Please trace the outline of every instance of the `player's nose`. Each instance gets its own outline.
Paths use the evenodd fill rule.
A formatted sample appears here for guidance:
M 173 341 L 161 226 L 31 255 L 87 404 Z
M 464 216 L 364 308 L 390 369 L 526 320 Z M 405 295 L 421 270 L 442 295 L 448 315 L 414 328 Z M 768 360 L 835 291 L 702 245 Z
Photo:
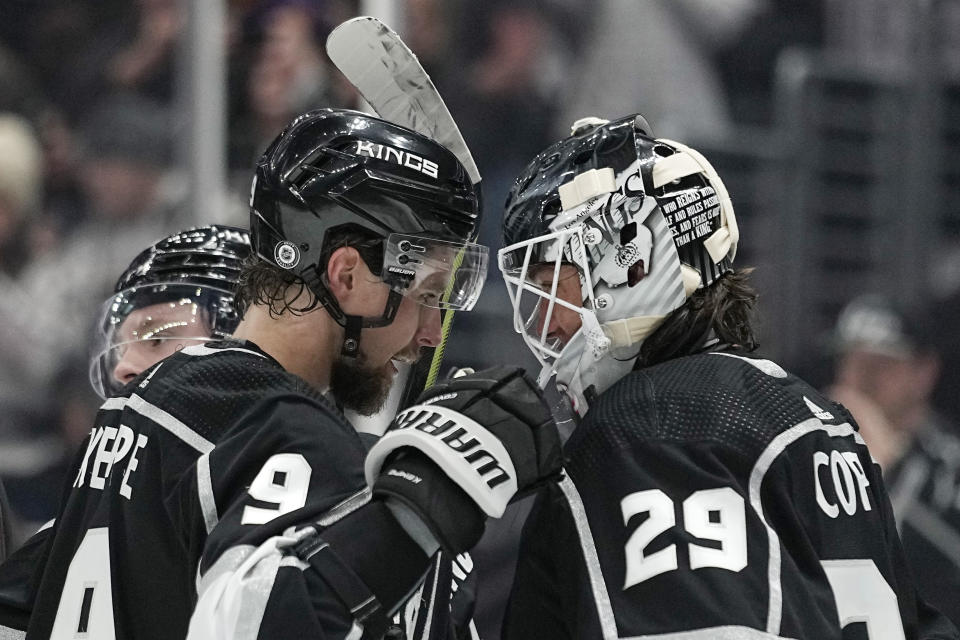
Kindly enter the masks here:
M 549 305 L 545 302 L 542 302 L 537 317 L 537 324 L 536 328 L 538 337 L 543 334 L 544 324 L 547 319 Z M 547 338 L 552 337 L 560 327 L 558 319 L 557 307 L 553 306 L 550 313 L 549 325 L 547 327 Z
M 440 343 L 441 337 L 441 331 L 440 310 L 435 308 L 422 306 L 420 312 L 420 320 L 416 337 L 417 345 L 423 347 L 435 347 Z
M 128 350 L 126 354 L 118 361 L 113 371 L 113 379 L 121 385 L 125 385 L 131 381 L 142 372 L 143 368 L 131 352 L 133 350 Z

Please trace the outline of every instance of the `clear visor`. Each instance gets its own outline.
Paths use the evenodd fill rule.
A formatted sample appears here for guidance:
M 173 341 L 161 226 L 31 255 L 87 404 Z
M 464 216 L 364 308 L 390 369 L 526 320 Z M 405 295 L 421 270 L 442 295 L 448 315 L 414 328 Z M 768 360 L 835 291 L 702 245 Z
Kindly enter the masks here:
M 527 345 L 544 366 L 554 362 L 582 325 L 582 315 L 585 291 L 588 304 L 592 305 L 592 288 L 589 284 L 589 272 L 584 266 L 569 262 L 564 256 L 571 253 L 562 251 L 563 245 L 573 237 L 577 237 L 577 232 L 561 232 L 506 247 L 499 252 L 499 265 L 507 287 L 514 313 L 514 329 L 523 336 Z
M 487 271 L 488 247 L 472 243 L 456 243 L 403 234 L 391 234 L 386 240 L 384 262 L 384 277 L 403 283 L 402 294 L 427 307 L 454 310 L 471 310 L 481 294 Z
M 89 377 L 94 389 L 103 399 L 115 394 L 129 381 L 160 360 L 187 346 L 208 341 L 213 336 L 219 310 L 230 304 L 233 294 L 212 288 L 180 284 L 153 284 L 128 289 L 111 296 L 101 307 L 91 351 Z

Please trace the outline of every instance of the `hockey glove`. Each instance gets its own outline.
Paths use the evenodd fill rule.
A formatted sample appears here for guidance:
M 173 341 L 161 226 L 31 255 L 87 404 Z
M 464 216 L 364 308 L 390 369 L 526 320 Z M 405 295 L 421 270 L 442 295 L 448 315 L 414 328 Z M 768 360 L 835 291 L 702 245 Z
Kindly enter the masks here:
M 556 426 L 538 387 L 517 367 L 498 367 L 439 383 L 423 393 L 415 405 L 399 413 L 388 431 L 369 452 L 365 467 L 366 477 L 375 494 L 399 499 L 417 512 L 438 539 L 448 550 L 459 552 L 471 547 L 482 534 L 485 516 L 500 517 L 510 501 L 559 476 L 561 468 L 561 448 Z

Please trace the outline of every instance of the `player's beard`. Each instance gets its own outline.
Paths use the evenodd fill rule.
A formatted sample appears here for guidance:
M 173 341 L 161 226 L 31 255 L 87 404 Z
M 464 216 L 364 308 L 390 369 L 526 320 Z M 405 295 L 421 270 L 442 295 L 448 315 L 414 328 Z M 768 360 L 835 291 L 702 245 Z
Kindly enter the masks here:
M 354 357 L 341 356 L 334 362 L 331 372 L 330 391 L 343 408 L 351 410 L 361 415 L 370 416 L 377 413 L 383 408 L 393 383 L 395 375 L 394 368 L 390 361 L 379 367 L 373 367 L 368 364 L 365 354 L 361 353 Z M 394 359 L 410 363 L 415 362 L 420 350 L 399 353 Z

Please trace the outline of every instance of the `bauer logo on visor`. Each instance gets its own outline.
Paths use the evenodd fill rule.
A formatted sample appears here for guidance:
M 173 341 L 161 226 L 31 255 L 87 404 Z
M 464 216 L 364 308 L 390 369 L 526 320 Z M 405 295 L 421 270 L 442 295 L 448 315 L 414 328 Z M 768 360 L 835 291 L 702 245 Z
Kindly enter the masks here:
M 468 310 L 473 307 L 480 294 L 486 276 L 488 253 L 487 247 L 471 243 L 456 243 L 405 234 L 391 234 L 386 241 L 384 263 L 386 272 L 402 280 L 399 286 L 402 294 L 425 306 L 443 309 Z

